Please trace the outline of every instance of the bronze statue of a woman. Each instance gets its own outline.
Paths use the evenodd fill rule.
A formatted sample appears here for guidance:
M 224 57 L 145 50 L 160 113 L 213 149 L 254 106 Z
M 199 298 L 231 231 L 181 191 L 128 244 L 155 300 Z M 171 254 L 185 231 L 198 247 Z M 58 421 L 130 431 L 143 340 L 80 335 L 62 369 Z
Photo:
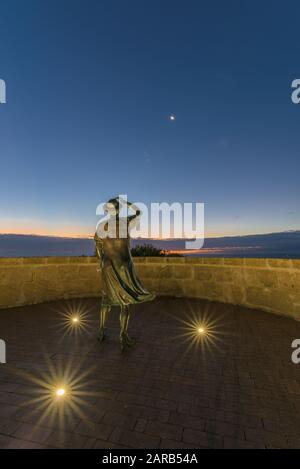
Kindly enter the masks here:
M 134 344 L 135 340 L 129 337 L 128 332 L 129 314 L 129 305 L 142 302 L 149 301 L 155 298 L 155 295 L 146 291 L 140 282 L 135 271 L 130 251 L 130 230 L 133 219 L 136 222 L 141 213 L 139 209 L 131 203 L 126 201 L 125 202 L 130 209 L 136 212 L 133 216 L 120 217 L 120 211 L 125 200 L 119 198 L 109 199 L 105 207 L 106 212 L 110 214 L 110 219 L 103 223 L 101 230 L 97 229 L 95 236 L 96 250 L 100 263 L 100 270 L 102 274 L 102 287 L 103 291 L 101 308 L 100 313 L 100 326 L 98 339 L 101 343 L 105 338 L 105 326 L 107 318 L 112 306 L 120 306 L 120 344 L 122 352 L 127 347 Z M 105 232 L 105 236 L 100 235 Z

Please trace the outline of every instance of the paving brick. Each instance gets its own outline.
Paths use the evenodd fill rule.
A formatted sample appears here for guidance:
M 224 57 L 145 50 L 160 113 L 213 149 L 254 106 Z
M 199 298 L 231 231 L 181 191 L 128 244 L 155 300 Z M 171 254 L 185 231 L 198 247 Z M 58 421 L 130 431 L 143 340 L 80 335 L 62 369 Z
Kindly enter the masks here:
M 23 440 L 25 441 L 21 441 L 18 447 L 18 449 L 51 449 L 51 447 L 50 446 L 42 445 L 38 443 L 31 441 L 27 441 Z
M 178 405 L 176 400 L 161 399 L 155 398 L 148 398 L 146 402 L 147 405 L 164 410 L 176 410 Z
M 86 420 L 92 421 L 96 423 L 100 422 L 103 418 L 105 414 L 105 410 L 99 408 L 95 406 L 87 406 L 83 409 L 83 413 Z
M 54 431 L 49 437 L 46 441 L 45 444 L 56 448 L 69 449 L 84 448 L 85 443 L 89 439 L 85 436 L 61 431 Z
M 14 416 L 20 409 L 19 407 L 11 405 L 0 405 L 0 419 L 5 418 L 9 418 Z
M 22 422 L 39 426 L 40 425 L 47 428 L 56 429 L 61 429 L 62 426 L 65 431 L 73 431 L 78 425 L 80 421 L 78 416 L 74 416 L 66 415 L 61 418 L 58 416 L 54 417 L 51 413 L 49 415 L 37 410 L 25 408 L 20 408 L 13 416 L 14 419 L 19 422 Z
M 97 423 L 90 421 L 81 421 L 79 425 L 76 428 L 75 432 L 80 434 L 99 439 L 107 440 L 113 429 L 112 425 L 108 425 L 103 423 Z
M 18 383 L 8 382 L 2 382 L 1 380 L 0 385 L 0 392 L 12 392 L 16 391 L 19 387 L 19 385 Z
M 14 420 L 6 419 L 7 418 L 2 418 L 0 422 L 0 434 L 9 435 L 13 434 L 21 424 L 21 423 Z
M 116 444 L 118 444 L 123 434 L 124 430 L 120 427 L 115 427 L 109 437 L 109 442 Z
M 281 448 L 283 449 L 288 447 L 287 438 L 283 435 L 270 432 L 254 430 L 249 428 L 250 429 L 245 429 L 245 434 L 246 440 L 252 442 L 261 444 L 267 446 L 277 448 Z
M 118 396 L 118 400 L 119 400 L 122 402 L 130 404 L 145 404 L 147 401 L 147 396 L 144 396 L 137 394 L 130 393 L 120 392 Z
M 106 413 L 102 419 L 102 423 L 113 426 L 120 426 L 123 428 L 133 429 L 135 425 L 137 419 L 133 416 L 128 415 L 110 411 Z
M 197 417 L 189 416 L 184 414 L 180 414 L 175 412 L 171 412 L 169 420 L 169 423 L 180 425 L 184 427 L 185 428 L 193 428 L 198 429 L 203 431 L 205 427 L 205 420 L 201 418 Z
M 97 440 L 94 445 L 93 448 L 96 449 L 126 449 L 126 447 L 112 443 L 113 442 Z
M 179 391 L 172 391 L 165 393 L 165 395 L 166 400 L 167 400 L 175 402 L 180 402 L 184 403 L 193 404 L 195 401 L 195 396 L 194 394 L 178 392 Z
M 138 418 L 140 419 L 137 419 L 134 429 L 135 431 L 140 432 L 144 432 L 147 424 L 147 420 L 142 418 Z
M 3 449 L 19 449 L 24 442 L 20 439 L 14 438 L 10 436 L 0 435 L 0 448 Z
M 244 432 L 243 428 L 239 426 L 224 422 L 210 420 L 206 422 L 205 431 L 208 433 L 213 433 L 213 434 L 226 436 L 241 439 L 245 439 Z
M 196 448 L 201 447 L 213 449 L 214 448 L 219 448 L 219 449 L 223 448 L 223 437 L 215 435 L 206 433 L 199 430 L 193 429 L 184 429 L 183 434 L 183 443 L 189 443 L 194 444 Z
M 149 421 L 146 427 L 145 433 L 156 436 L 159 436 L 160 438 L 177 440 L 181 440 L 183 428 L 181 426 L 155 421 Z
M 17 428 L 17 429 L 12 436 L 22 439 L 39 443 L 45 443 L 45 442 L 52 432 L 52 430 L 51 429 L 40 426 L 36 426 L 24 423 Z
M 149 449 L 158 448 L 160 443 L 160 438 L 156 436 L 152 436 L 141 433 L 130 431 L 126 431 L 121 434 L 119 439 L 119 443 L 127 447 L 138 449 L 139 448 Z
M 231 412 L 224 412 L 224 414 L 222 420 L 229 423 L 244 427 L 248 427 L 260 429 L 263 427 L 262 419 L 256 416 L 250 415 L 239 414 Z
M 23 405 L 25 401 L 25 399 L 23 395 L 16 394 L 12 393 L 4 392 L 0 392 L 0 404 L 7 404 L 19 406 Z
M 195 445 L 182 442 L 183 441 L 177 441 L 164 439 L 161 441 L 160 448 L 163 449 L 195 449 Z
M 235 439 L 228 437 L 224 437 L 224 449 L 265 449 L 265 448 L 264 444 L 261 444 L 244 440 Z
M 298 435 L 297 437 L 287 436 L 287 448 L 292 449 L 299 449 L 300 447 L 300 438 Z

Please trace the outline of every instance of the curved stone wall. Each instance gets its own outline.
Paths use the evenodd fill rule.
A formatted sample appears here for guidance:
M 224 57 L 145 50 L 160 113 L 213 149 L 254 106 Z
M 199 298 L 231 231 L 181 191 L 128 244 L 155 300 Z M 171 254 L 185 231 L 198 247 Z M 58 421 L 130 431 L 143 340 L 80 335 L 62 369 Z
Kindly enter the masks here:
M 135 258 L 135 265 L 142 280 L 148 289 L 155 291 L 158 295 L 167 296 L 199 298 L 246 306 L 292 317 L 300 320 L 300 260 L 215 258 L 158 257 L 156 258 Z M 50 257 L 48 258 L 0 258 L 0 308 L 39 303 L 52 300 L 85 297 L 101 296 L 101 284 L 97 261 L 95 257 Z

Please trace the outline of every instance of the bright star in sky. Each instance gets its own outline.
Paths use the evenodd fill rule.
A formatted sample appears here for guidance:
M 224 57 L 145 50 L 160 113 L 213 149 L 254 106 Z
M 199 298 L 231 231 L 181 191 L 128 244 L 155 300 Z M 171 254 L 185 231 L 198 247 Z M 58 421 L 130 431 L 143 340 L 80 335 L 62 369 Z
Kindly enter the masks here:
M 176 116 L 174 114 L 170 114 L 172 115 L 169 115 L 169 120 L 171 121 L 175 121 L 176 120 Z

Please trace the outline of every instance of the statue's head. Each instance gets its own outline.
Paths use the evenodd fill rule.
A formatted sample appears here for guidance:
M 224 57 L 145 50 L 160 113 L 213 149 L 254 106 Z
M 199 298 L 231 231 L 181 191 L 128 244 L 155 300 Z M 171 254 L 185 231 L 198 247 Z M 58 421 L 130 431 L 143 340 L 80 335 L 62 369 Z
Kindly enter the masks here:
M 113 198 L 107 201 L 105 208 L 106 212 L 110 213 L 113 215 L 118 215 L 120 211 L 121 208 L 120 205 L 118 198 Z

